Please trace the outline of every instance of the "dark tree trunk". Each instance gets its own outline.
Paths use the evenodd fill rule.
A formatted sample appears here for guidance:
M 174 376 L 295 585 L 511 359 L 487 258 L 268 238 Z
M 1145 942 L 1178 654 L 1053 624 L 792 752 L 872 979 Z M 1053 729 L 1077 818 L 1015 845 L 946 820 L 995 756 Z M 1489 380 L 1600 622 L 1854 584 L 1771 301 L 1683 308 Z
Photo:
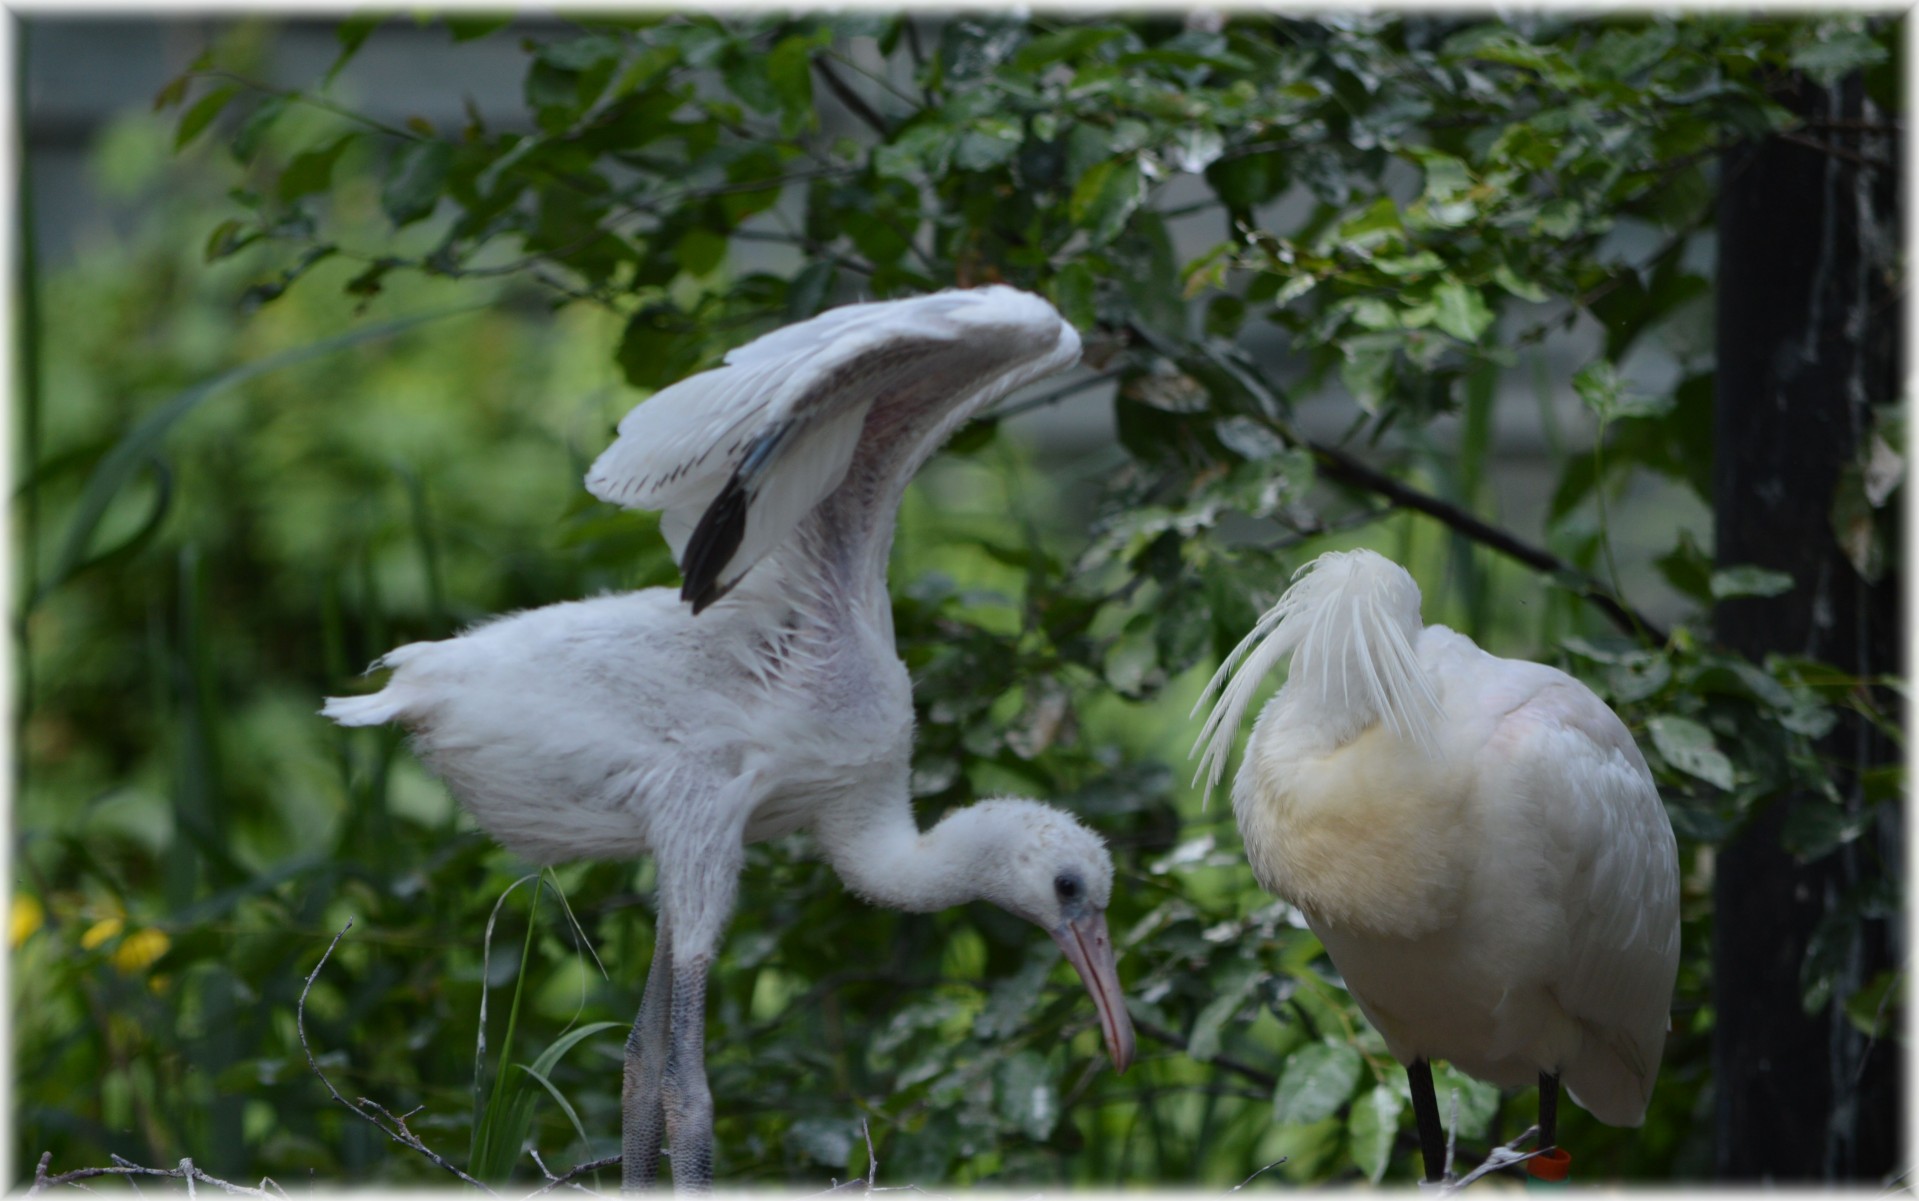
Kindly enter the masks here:
M 1861 577 L 1834 535 L 1831 514 L 1843 470 L 1858 459 L 1870 433 L 1870 409 L 1898 399 L 1899 357 L 1897 170 L 1860 161 L 1894 159 L 1899 146 L 1885 135 L 1861 135 L 1843 123 L 1886 118 L 1867 105 L 1856 77 L 1830 92 L 1806 86 L 1799 105 L 1849 156 L 1775 138 L 1728 155 L 1720 199 L 1715 491 L 1719 565 L 1755 564 L 1791 574 L 1796 586 L 1782 597 L 1726 601 L 1716 608 L 1716 631 L 1729 646 L 1757 659 L 1769 653 L 1813 656 L 1860 676 L 1900 672 L 1901 633 L 1894 567 L 1875 584 Z M 1821 921 L 1873 884 L 1900 879 L 1900 815 L 1814 863 L 1802 862 L 1781 847 L 1782 827 L 1796 804 L 1829 804 L 1820 797 L 1773 798 L 1719 855 L 1714 879 L 1715 1169 L 1720 1179 L 1794 1181 L 1872 1179 L 1892 1171 L 1903 1125 L 1898 1046 L 1888 1037 L 1873 1042 L 1851 1025 L 1838 998 L 1807 1014 L 1802 1003 L 1802 966 Z M 1850 921 L 1834 996 L 1841 997 L 1899 960 L 1897 914 Z M 1860 773 L 1871 764 L 1894 762 L 1899 751 L 1850 714 L 1820 748 L 1836 762 L 1848 805 L 1864 809 Z M 1879 516 L 1889 522 L 1899 503 L 1895 496 Z M 1898 530 L 1890 530 L 1890 555 L 1898 556 Z

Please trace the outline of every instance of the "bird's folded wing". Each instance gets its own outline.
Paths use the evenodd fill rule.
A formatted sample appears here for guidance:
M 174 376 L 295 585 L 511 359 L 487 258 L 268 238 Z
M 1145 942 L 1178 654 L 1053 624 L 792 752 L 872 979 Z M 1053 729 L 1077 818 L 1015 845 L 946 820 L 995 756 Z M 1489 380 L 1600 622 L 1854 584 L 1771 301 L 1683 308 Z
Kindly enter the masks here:
M 860 448 L 869 410 L 911 380 L 913 396 L 922 399 L 939 381 L 924 378 L 933 358 L 963 342 L 978 357 L 951 387 L 950 404 L 986 400 L 977 382 L 1034 360 L 1055 371 L 1077 357 L 1077 338 L 1045 301 L 1006 287 L 845 306 L 762 337 L 729 353 L 722 366 L 673 384 L 636 407 L 620 424 L 618 440 L 593 464 L 585 483 L 594 496 L 625 507 L 662 510 L 662 528 L 686 577 L 686 594 L 698 608 L 718 597 L 792 533 L 801 520 L 845 478 Z M 1010 326 L 1029 337 L 992 337 Z
M 1661 1057 L 1678 957 L 1678 873 L 1676 841 L 1650 773 L 1630 734 L 1603 702 L 1576 683 L 1571 681 L 1544 689 L 1508 720 L 1534 720 L 1555 736 L 1522 741 L 1539 758 L 1533 778 L 1553 780 L 1555 796 L 1544 798 L 1542 817 L 1570 867 L 1564 974 L 1552 985 L 1561 1005 L 1596 1035 L 1618 1068 L 1598 1066 L 1581 1102 L 1597 1114 L 1609 1099 L 1594 1093 L 1611 1079 L 1612 1105 L 1636 1122 L 1632 1107 L 1642 1111 Z

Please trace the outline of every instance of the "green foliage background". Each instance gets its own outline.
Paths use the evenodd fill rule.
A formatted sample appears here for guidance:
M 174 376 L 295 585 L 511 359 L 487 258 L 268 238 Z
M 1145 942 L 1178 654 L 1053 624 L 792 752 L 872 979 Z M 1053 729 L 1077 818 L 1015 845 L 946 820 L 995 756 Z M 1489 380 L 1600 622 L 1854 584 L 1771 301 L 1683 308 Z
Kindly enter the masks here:
M 1793 586 L 1759 571 L 1712 572 L 1709 528 L 1653 548 L 1611 525 L 1608 506 L 1652 476 L 1710 506 L 1710 276 L 1716 153 L 1738 140 L 1797 127 L 1783 90 L 1859 70 L 1890 112 L 1897 29 L 1859 19 L 1266 17 L 1018 17 L 979 13 L 912 23 L 877 15 L 579 17 L 564 35 L 524 39 L 526 120 L 504 127 L 377 123 L 334 82 L 380 20 L 343 21 L 335 71 L 294 92 L 255 79 L 272 28 L 236 25 L 146 113 L 126 115 L 98 150 L 102 185 L 149 201 L 137 232 L 32 283 L 16 471 L 17 686 L 13 1169 L 191 1157 L 217 1175 L 427 1183 L 445 1176 L 331 1100 L 307 1067 L 293 1016 L 307 973 L 351 918 L 305 1009 L 310 1047 L 343 1095 L 372 1097 L 476 1175 L 538 1181 L 509 1111 L 553 1168 L 616 1152 L 618 1055 L 651 948 L 648 865 L 572 865 L 551 873 L 543 902 L 387 732 L 339 732 L 313 714 L 383 650 L 505 610 L 677 579 L 650 517 L 593 503 L 577 481 L 627 407 L 761 332 L 842 301 L 1002 279 L 1049 296 L 1086 337 L 1090 369 L 1114 384 L 1118 445 L 1051 462 L 986 418 L 963 431 L 907 499 L 892 570 L 897 624 L 920 710 L 914 783 L 922 818 L 1001 790 L 1067 804 L 1110 837 L 1122 874 L 1111 917 L 1144 1054 L 1125 1078 L 1104 1070 L 1090 1007 L 1044 938 L 988 906 L 917 917 L 860 905 L 796 841 L 757 848 L 713 989 L 710 1060 L 724 1181 L 814 1184 L 867 1171 L 866 1123 L 887 1183 L 1234 1184 L 1283 1155 L 1272 1180 L 1409 1179 L 1414 1158 L 1404 1081 L 1296 915 L 1252 885 L 1226 805 L 1202 811 L 1184 761 L 1198 687 L 1300 563 L 1329 547 L 1375 545 L 1415 571 L 1432 620 L 1575 672 L 1617 706 L 1649 755 L 1683 844 L 1685 950 L 1666 1065 L 1644 1130 L 1614 1131 L 1562 1110 L 1586 1179 L 1701 1177 L 1707 1170 L 1711 849 L 1771 797 L 1810 790 L 1790 835 L 1807 858 L 1866 835 L 1901 785 L 1889 770 L 1850 806 L 1816 745 L 1843 706 L 1892 728 L 1881 690 L 1824 663 L 1738 660 L 1712 644 L 1712 601 Z M 1551 571 L 1522 566 L 1378 487 L 1373 475 L 1491 522 L 1488 443 L 1503 378 L 1530 379 L 1549 331 L 1592 318 L 1604 345 L 1571 382 L 1588 407 L 1543 523 Z M 1857 920 L 1900 904 L 1883 876 L 1842 901 L 1804 976 L 1808 1004 L 1895 1029 L 1894 977 L 1849 985 L 1838 971 Z M 1534 1103 L 1445 1073 L 1469 1151 L 1523 1130 Z M 1297 402 L 1331 394 L 1353 417 L 1337 444 L 1299 433 Z M 1835 498 L 1865 516 L 1858 567 L 1883 572 L 1883 496 Z M 1669 630 L 1638 619 L 1622 578 L 1684 598 Z M 1657 336 L 1681 366 L 1669 385 L 1637 382 L 1633 353 Z M 1244 348 L 1255 327 L 1287 342 L 1295 370 L 1275 379 Z M 518 37 L 500 17 L 438 21 L 453 40 Z M 1217 242 L 1183 260 L 1168 230 L 1203 219 Z M 1208 198 L 1177 213 L 1162 198 L 1176 176 L 1202 177 Z M 486 989 L 487 1053 L 473 1052 Z

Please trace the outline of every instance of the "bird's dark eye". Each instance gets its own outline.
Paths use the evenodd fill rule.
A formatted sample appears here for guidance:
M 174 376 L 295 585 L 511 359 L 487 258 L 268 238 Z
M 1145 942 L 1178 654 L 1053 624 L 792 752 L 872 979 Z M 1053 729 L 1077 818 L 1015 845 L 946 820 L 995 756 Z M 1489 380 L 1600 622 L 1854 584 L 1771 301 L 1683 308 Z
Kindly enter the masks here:
M 1083 895 L 1084 889 L 1083 883 L 1077 876 L 1070 874 L 1062 874 L 1056 877 L 1054 884 L 1056 895 L 1061 902 L 1072 902 L 1077 900 Z

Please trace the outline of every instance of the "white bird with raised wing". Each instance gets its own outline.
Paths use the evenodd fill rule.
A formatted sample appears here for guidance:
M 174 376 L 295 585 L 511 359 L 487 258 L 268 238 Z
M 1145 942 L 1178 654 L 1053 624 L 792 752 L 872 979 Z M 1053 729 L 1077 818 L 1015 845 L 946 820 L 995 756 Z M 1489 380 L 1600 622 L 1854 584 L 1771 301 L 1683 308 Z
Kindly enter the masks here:
M 1262 886 L 1298 907 L 1394 1056 L 1408 1066 L 1427 1179 L 1442 1178 L 1444 1149 L 1429 1062 L 1438 1058 L 1501 1088 L 1540 1083 L 1540 1149 L 1554 1146 L 1557 1085 L 1603 1123 L 1634 1127 L 1643 1120 L 1662 1056 L 1679 951 L 1677 850 L 1674 834 L 1643 756 L 1617 716 L 1581 682 L 1549 666 L 1495 657 L 1445 626 L 1422 626 L 1419 589 L 1407 571 L 1371 551 L 1329 552 L 1309 564 L 1222 665 L 1199 704 L 1220 694 L 1196 745 L 1208 796 L 1223 774 L 1234 736 L 1261 679 L 1290 653 L 1289 678 L 1258 718 L 1233 789 L 1234 811 L 1254 873 Z
M 623 1105 L 623 1185 L 643 1188 L 656 1180 L 664 1135 L 677 1188 L 705 1188 L 713 1176 L 712 1105 L 703 1068 L 705 978 L 732 910 L 745 845 L 807 828 L 844 883 L 874 904 L 925 912 L 984 898 L 1043 927 L 1058 943 L 1092 994 L 1112 1062 L 1124 1071 L 1135 1047 L 1104 916 L 1113 880 L 1103 841 L 1066 812 L 1030 801 L 998 798 L 955 811 L 924 833 L 915 823 L 908 786 L 914 718 L 908 675 L 896 652 L 885 571 L 900 499 L 911 476 L 961 422 L 1019 386 L 1073 365 L 1080 339 L 1045 300 L 1003 286 L 837 308 L 732 351 L 721 366 L 668 387 L 635 408 L 586 478 L 594 495 L 626 506 L 656 509 L 685 579 L 681 597 L 661 588 L 539 608 L 492 621 L 449 640 L 400 646 L 379 663 L 395 672 L 381 692 L 329 700 L 323 712 L 343 725 L 402 723 L 420 756 L 496 839 L 536 862 L 654 856 L 659 875 L 656 950 L 627 1052 Z

